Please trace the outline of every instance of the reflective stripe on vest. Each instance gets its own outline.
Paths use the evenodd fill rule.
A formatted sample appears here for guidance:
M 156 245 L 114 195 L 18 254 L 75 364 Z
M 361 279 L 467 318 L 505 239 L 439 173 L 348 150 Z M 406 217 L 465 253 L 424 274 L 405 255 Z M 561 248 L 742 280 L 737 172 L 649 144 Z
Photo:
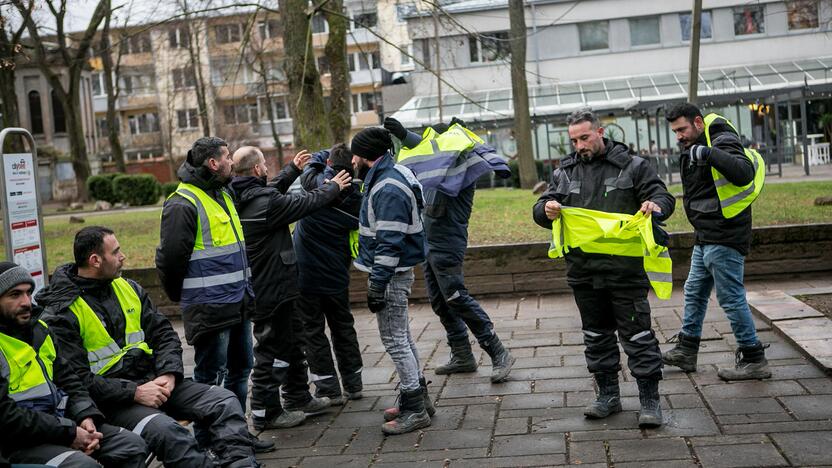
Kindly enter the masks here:
M 429 179 L 453 177 L 463 175 L 470 165 L 484 163 L 482 159 L 469 159 L 459 158 L 459 155 L 470 150 L 477 144 L 484 143 L 476 134 L 458 124 L 454 124 L 448 130 L 441 134 L 429 127 L 425 131 L 419 144 L 412 148 L 402 148 L 397 157 L 397 163 L 409 167 L 415 174 L 420 183 L 425 184 Z
M 11 399 L 19 404 L 28 401 L 51 396 L 53 392 L 53 386 L 49 384 L 53 376 L 53 367 L 56 356 L 56 351 L 51 337 L 48 333 L 48 327 L 44 322 L 39 320 L 37 324 L 46 330 L 46 337 L 37 350 L 27 343 L 10 336 L 0 333 L 0 363 L 0 374 L 8 383 L 8 393 Z M 38 357 L 43 366 L 38 362 Z
M 731 183 L 712 166 L 711 170 L 713 179 L 716 187 L 722 213 L 725 218 L 733 218 L 746 209 L 759 195 L 763 187 L 765 179 L 765 162 L 761 155 L 755 150 L 743 147 L 745 155 L 753 162 L 754 172 L 754 178 L 750 183 L 744 186 L 738 186 Z M 722 119 L 739 135 L 732 123 L 727 118 L 711 112 L 704 119 L 706 140 L 709 147 L 711 146 L 710 126 L 717 118 Z
M 670 299 L 672 291 L 672 262 L 667 248 L 655 243 L 651 218 L 639 212 L 635 215 L 612 213 L 573 207 L 563 207 L 558 218 L 552 223 L 552 240 L 548 254 L 550 258 L 558 258 L 569 252 L 570 248 L 580 248 L 583 252 L 632 257 L 642 257 L 645 272 L 656 295 L 661 299 Z
M 171 196 L 178 195 L 192 203 L 197 210 L 197 227 L 194 247 L 192 251 L 184 281 L 180 303 L 183 307 L 192 304 L 217 303 L 234 303 L 242 300 L 250 273 L 246 259 L 244 237 L 241 223 L 232 199 L 226 191 L 221 191 L 225 208 L 201 189 L 191 184 L 180 183 L 177 189 Z
M 116 278 L 111 284 L 120 306 L 125 319 L 125 346 L 120 348 L 104 326 L 101 320 L 81 296 L 77 297 L 69 307 L 78 320 L 80 333 L 87 353 L 91 371 L 96 374 L 103 375 L 120 361 L 129 350 L 137 348 L 149 355 L 153 352 L 145 342 L 145 334 L 141 327 L 141 316 L 142 306 L 140 298 L 133 287 L 124 278 Z

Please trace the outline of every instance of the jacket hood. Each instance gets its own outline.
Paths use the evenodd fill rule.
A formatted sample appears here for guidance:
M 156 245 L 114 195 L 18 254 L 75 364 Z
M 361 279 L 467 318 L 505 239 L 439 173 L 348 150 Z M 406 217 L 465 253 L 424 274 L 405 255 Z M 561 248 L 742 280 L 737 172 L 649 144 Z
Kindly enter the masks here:
M 235 194 L 239 203 L 247 203 L 253 199 L 275 190 L 276 189 L 268 187 L 263 180 L 255 176 L 237 176 L 232 179 L 230 185 L 231 188 Z
M 86 290 L 91 290 L 109 286 L 112 280 L 101 280 L 79 277 L 77 267 L 73 262 L 59 267 L 53 274 L 49 284 L 38 292 L 35 299 L 39 306 L 49 310 L 54 314 L 67 307 L 79 296 Z
M 216 190 L 223 187 L 228 184 L 222 181 L 217 178 L 216 174 L 212 173 L 209 169 L 203 166 L 197 167 L 192 166 L 189 162 L 184 161 L 177 171 L 177 176 L 181 182 L 194 185 L 205 191 Z
M 632 156 L 630 155 L 628 146 L 623 143 L 603 138 L 605 145 L 605 152 L 602 158 L 607 160 L 614 165 L 622 169 L 628 165 L 632 160 Z M 567 157 L 563 159 L 560 166 L 565 168 L 578 163 L 580 160 L 576 152 L 571 152 Z

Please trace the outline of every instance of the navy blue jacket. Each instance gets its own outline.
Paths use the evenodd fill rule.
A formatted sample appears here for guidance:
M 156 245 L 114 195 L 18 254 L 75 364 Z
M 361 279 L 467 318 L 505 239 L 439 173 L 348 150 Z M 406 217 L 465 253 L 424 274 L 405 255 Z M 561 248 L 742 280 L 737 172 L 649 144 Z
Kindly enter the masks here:
M 370 170 L 366 178 L 360 213 L 359 240 L 359 254 L 354 263 L 357 269 L 370 273 L 370 282 L 385 287 L 396 271 L 405 271 L 425 260 L 425 237 L 421 218 L 422 202 L 421 186 L 411 171 L 405 167 L 395 164 L 392 156 L 389 152 L 378 160 Z
M 339 204 L 335 204 L 302 218 L 296 225 L 293 236 L 298 268 L 298 282 L 301 293 L 333 295 L 343 292 L 349 287 L 349 268 L 351 260 L 349 239 L 350 231 L 359 229 L 358 219 L 361 203 L 361 193 L 356 182 L 350 189 L 342 191 Z M 313 154 L 301 177 L 301 184 L 305 191 L 312 191 L 324 185 L 324 180 L 331 179 L 336 175 L 334 170 L 326 164 L 330 152 L 325 150 Z

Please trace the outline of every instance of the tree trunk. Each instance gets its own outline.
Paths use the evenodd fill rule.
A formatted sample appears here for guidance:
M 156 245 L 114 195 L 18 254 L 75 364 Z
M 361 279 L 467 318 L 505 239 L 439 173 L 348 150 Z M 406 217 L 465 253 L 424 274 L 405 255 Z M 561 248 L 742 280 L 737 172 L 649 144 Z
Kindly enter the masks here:
M 76 100 L 71 98 L 62 103 L 65 109 L 67 132 L 70 145 L 70 154 L 72 162 L 72 166 L 75 173 L 78 194 L 77 199 L 83 202 L 88 200 L 88 195 L 86 187 L 86 180 L 90 177 L 91 173 L 87 152 L 85 137 L 82 121 L 80 103 Z M 78 93 L 72 93 L 70 95 L 78 96 Z
M 111 47 L 110 34 L 110 22 L 112 13 L 109 0 L 107 2 L 107 11 L 101 38 L 101 57 L 103 66 L 105 90 L 107 98 L 107 106 L 106 117 L 108 132 L 108 139 L 110 146 L 110 150 L 118 172 L 126 173 L 126 168 L 123 148 L 120 142 L 119 126 L 116 111 L 116 103 L 118 96 L 118 88 L 113 84 L 114 70 Z
M 517 156 L 521 188 L 530 189 L 538 182 L 531 137 L 531 125 L 528 104 L 529 100 L 525 64 L 526 66 L 526 28 L 524 14 L 524 0 L 509 0 L 512 92 L 515 122 L 514 131 L 517 144 Z
M 329 62 L 331 78 L 329 121 L 334 143 L 346 142 L 351 128 L 350 108 L 349 104 L 350 96 L 350 80 L 347 56 L 346 39 L 347 19 L 343 16 L 336 13 L 344 13 L 343 0 L 330 0 L 326 8 L 335 13 L 326 13 L 325 17 L 329 25 L 329 32 L 328 39 L 325 49 L 325 55 Z
M 2 100 L 2 106 L 0 106 L 0 112 L 2 112 L 2 128 L 20 127 L 19 112 L 17 100 L 18 98 L 15 91 L 15 74 L 14 63 L 10 64 L 0 64 L 0 100 Z M 21 137 L 9 137 L 5 143 L 4 152 L 21 152 L 24 150 Z
M 264 58 L 263 51 L 259 51 L 256 57 L 257 59 L 261 78 L 264 89 L 264 94 L 266 99 L 267 113 L 271 132 L 277 152 L 277 160 L 278 168 L 283 168 L 283 152 L 282 145 L 277 128 L 276 123 L 273 106 L 273 100 L 271 92 L 269 88 L 269 73 Z M 257 70 L 256 66 L 251 68 Z
M 286 58 L 285 65 L 289 88 L 290 109 L 292 110 L 294 143 L 295 148 L 308 148 L 314 150 L 330 147 L 332 143 L 331 131 L 325 116 L 322 87 L 315 63 L 311 41 L 311 25 L 306 12 L 308 5 L 307 0 L 286 0 L 282 6 L 283 35 Z

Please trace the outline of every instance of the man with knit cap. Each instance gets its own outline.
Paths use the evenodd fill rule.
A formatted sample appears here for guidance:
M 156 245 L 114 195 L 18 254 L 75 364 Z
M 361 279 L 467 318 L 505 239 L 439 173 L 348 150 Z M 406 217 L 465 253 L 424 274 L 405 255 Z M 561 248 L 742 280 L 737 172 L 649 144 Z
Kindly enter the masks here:
M 359 218 L 359 252 L 354 264 L 357 269 L 369 273 L 367 298 L 368 308 L 376 315 L 381 341 L 394 363 L 400 379 L 399 411 L 388 412 L 395 417 L 382 425 L 384 434 L 402 434 L 429 426 L 434 412 L 420 368 L 417 350 L 408 322 L 408 298 L 414 279 L 413 267 L 425 260 L 425 241 L 421 216 L 423 204 L 420 184 L 410 170 L 395 163 L 391 154 L 392 140 L 388 131 L 382 128 L 373 127 L 362 130 L 352 139 L 351 146 L 356 174 L 364 175 L 364 191 Z
M 85 387 L 69 367 L 61 350 L 47 325 L 39 319 L 42 310 L 32 304 L 31 297 L 35 284 L 29 273 L 22 267 L 10 262 L 0 262 L 0 435 L 0 459 L 5 458 L 14 464 L 43 464 L 68 468 L 93 468 L 101 465 L 116 467 L 144 467 L 147 448 L 140 436 L 119 427 L 103 424 L 104 417 L 90 398 Z

